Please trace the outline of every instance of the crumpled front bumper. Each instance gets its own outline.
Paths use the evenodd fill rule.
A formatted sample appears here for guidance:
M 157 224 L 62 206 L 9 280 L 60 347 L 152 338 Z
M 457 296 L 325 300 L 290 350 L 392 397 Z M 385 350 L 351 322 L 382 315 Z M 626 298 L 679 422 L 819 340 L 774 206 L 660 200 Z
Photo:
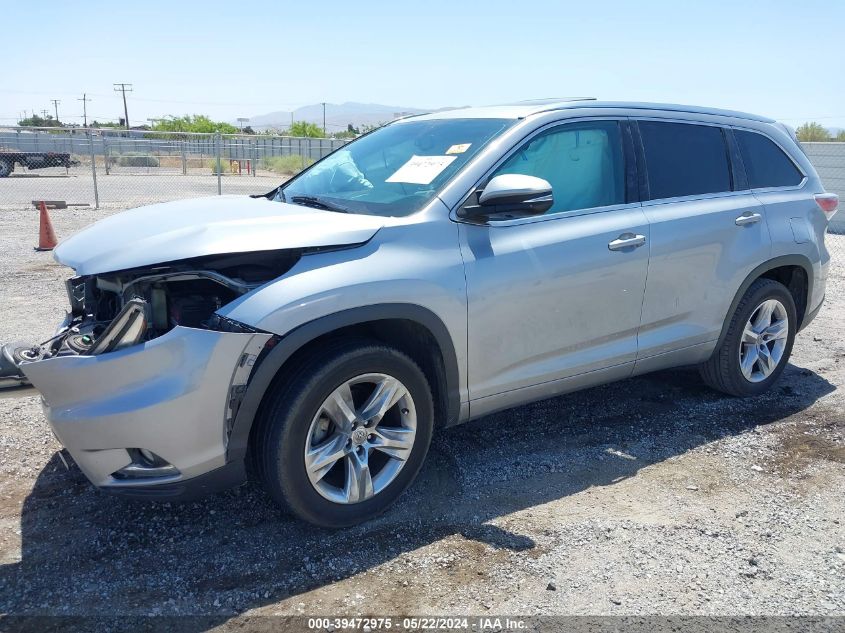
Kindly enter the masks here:
M 126 494 L 136 490 L 139 496 L 149 496 L 154 489 L 182 491 L 190 481 L 207 482 L 214 472 L 234 472 L 226 462 L 226 450 L 231 423 L 234 417 L 233 397 L 248 380 L 256 359 L 271 335 L 263 333 L 236 333 L 196 329 L 177 326 L 159 338 L 117 351 L 99 355 L 60 356 L 22 364 L 20 368 L 42 396 L 47 418 L 56 436 L 92 483 L 105 489 Z M 176 468 L 178 472 L 164 476 L 135 476 L 128 478 L 115 474 L 133 463 L 132 452 L 139 449 L 152 452 Z

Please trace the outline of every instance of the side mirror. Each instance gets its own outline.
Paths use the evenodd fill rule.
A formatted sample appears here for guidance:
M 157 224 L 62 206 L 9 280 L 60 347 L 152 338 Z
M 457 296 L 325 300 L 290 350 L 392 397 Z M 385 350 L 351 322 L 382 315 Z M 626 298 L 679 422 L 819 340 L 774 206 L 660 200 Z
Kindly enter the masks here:
M 485 216 L 502 213 L 525 215 L 541 215 L 550 209 L 553 205 L 553 197 L 552 186 L 546 180 L 528 175 L 516 174 L 501 174 L 491 179 L 478 198 L 478 205 L 462 209 L 462 217 L 469 217 Z

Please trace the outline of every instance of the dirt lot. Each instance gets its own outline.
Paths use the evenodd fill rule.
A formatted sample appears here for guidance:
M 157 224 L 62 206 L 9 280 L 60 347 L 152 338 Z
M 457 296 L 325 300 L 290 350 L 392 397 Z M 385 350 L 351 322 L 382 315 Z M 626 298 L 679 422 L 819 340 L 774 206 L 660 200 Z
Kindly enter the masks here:
M 798 614 L 845 615 L 845 394 L 845 268 L 835 258 L 824 309 L 813 324 L 798 337 L 792 361 L 779 385 L 765 396 L 747 400 L 727 398 L 703 388 L 694 370 L 662 372 L 505 412 L 437 435 L 420 479 L 388 514 L 363 526 L 336 532 L 321 531 L 279 514 L 260 491 L 249 486 L 183 506 L 124 501 L 95 491 L 77 471 L 65 472 L 36 398 L 0 401 L 0 614 L 210 614 L 218 625 L 238 614 Z M 67 303 L 62 283 L 68 275 L 48 254 L 32 252 L 38 221 L 31 209 L 0 211 L 0 340 L 48 338 Z M 105 214 L 87 209 L 54 212 L 57 233 L 64 236 Z M 845 257 L 845 237 L 829 236 L 833 252 Z
M 218 179 L 207 170 L 190 170 L 187 175 L 182 175 L 180 171 L 152 170 L 121 168 L 117 167 L 108 175 L 98 170 L 98 190 L 100 206 L 113 210 L 175 199 L 217 195 Z M 30 204 L 32 200 L 62 200 L 72 203 L 84 203 L 94 206 L 95 200 L 90 164 L 86 166 L 79 166 L 66 170 L 62 168 L 51 168 L 13 174 L 0 180 L 0 211 L 11 211 Z M 235 175 L 225 172 L 221 179 L 222 194 L 260 194 L 269 191 L 289 177 L 262 170 L 256 175 Z

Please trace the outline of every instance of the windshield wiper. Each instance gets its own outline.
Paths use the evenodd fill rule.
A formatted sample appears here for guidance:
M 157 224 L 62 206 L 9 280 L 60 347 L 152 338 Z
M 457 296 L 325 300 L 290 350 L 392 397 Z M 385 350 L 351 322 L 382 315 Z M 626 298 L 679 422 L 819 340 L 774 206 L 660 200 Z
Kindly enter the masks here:
M 290 200 L 292 203 L 319 209 L 344 213 L 349 213 L 349 209 L 340 205 L 335 204 L 315 196 L 293 196 Z

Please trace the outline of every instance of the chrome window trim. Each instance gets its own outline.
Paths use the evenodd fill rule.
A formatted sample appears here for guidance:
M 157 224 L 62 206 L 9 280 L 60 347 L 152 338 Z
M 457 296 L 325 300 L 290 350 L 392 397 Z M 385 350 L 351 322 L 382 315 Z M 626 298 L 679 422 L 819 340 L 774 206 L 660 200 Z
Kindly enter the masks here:
M 718 122 L 686 118 L 682 119 L 672 117 L 646 116 L 637 115 L 629 117 L 630 120 L 635 121 L 648 121 L 670 123 L 676 123 L 692 125 L 699 125 L 712 127 L 725 128 L 731 127 L 729 124 Z
M 471 222 L 462 218 L 458 218 L 457 222 L 478 226 L 498 227 L 522 225 L 555 220 L 563 220 L 569 218 L 575 218 L 627 209 L 640 208 L 641 204 L 638 202 L 614 205 L 610 205 L 599 207 L 593 207 L 571 211 L 562 211 L 547 215 L 530 216 L 522 218 L 516 218 L 505 220 L 492 220 L 482 223 Z
M 749 189 L 744 190 L 715 192 L 704 194 L 694 194 L 687 196 L 680 196 L 668 198 L 662 198 L 642 202 L 642 207 L 648 207 L 667 204 L 680 203 L 713 199 L 734 197 L 752 195 L 753 191 Z
M 614 121 L 621 124 L 630 117 L 622 115 L 589 115 L 578 117 L 567 117 L 550 121 L 534 129 L 520 139 L 498 158 L 494 164 L 478 179 L 450 210 L 449 218 L 457 223 L 481 226 L 512 226 L 608 212 L 629 208 L 640 208 L 641 202 L 635 202 L 599 207 L 591 207 L 569 211 L 560 211 L 555 213 L 503 220 L 489 220 L 483 223 L 470 221 L 457 215 L 458 211 L 478 188 L 481 183 L 487 179 L 523 145 L 540 134 L 557 127 L 562 127 L 570 124 L 597 121 Z M 620 143 L 623 141 L 620 128 Z M 622 149 L 624 162 L 624 147 L 619 148 Z

